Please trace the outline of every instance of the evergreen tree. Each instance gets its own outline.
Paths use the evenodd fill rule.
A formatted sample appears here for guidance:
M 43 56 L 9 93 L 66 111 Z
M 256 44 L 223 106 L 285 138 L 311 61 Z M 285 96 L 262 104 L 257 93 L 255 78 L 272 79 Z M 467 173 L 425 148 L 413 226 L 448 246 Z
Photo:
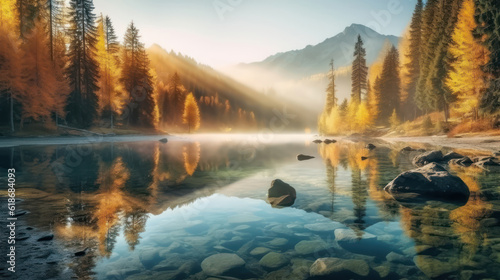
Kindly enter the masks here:
M 128 95 L 127 106 L 128 110 L 127 123 L 136 126 L 154 127 L 155 123 L 155 116 L 156 106 L 154 94 L 154 85 L 153 78 L 150 72 L 150 63 L 145 50 L 144 45 L 140 40 L 139 31 L 132 22 L 129 26 L 124 37 L 123 50 L 122 70 L 121 81 L 125 91 Z
M 71 90 L 67 107 L 67 120 L 71 123 L 78 126 L 87 127 L 91 126 L 97 114 L 98 100 L 96 92 L 100 89 L 97 84 L 99 68 L 95 59 L 96 55 L 96 33 L 94 7 L 92 0 L 70 0 L 69 15 L 70 26 L 68 35 L 70 40 L 68 54 L 69 63 L 66 72 L 70 84 Z
M 444 110 L 446 120 L 448 116 L 449 104 L 453 101 L 453 97 L 450 92 L 445 83 L 446 77 L 450 69 L 451 57 L 448 52 L 448 48 L 450 43 L 455 24 L 457 20 L 462 0 L 441 0 L 437 1 L 428 1 L 424 11 L 422 35 L 423 40 L 420 63 L 420 73 L 417 85 L 417 103 L 419 107 L 424 110 Z
M 39 17 L 39 13 L 44 11 L 42 3 L 42 0 L 16 0 L 17 13 L 19 21 L 18 27 L 19 29 L 19 38 L 24 39 L 27 34 L 31 31 L 35 24 L 35 20 Z
M 422 25 L 423 9 L 424 5 L 422 0 L 418 0 L 413 15 L 410 25 L 409 36 L 409 47 L 405 54 L 408 60 L 408 61 L 404 66 L 407 70 L 406 76 L 407 83 L 402 87 L 406 94 L 406 98 L 404 106 L 405 112 L 405 116 L 410 119 L 416 118 L 420 113 L 416 104 L 416 88 L 420 71 L 420 59 L 422 40 Z
M 486 83 L 488 87 L 484 92 L 480 101 L 480 108 L 482 112 L 489 114 L 499 114 L 500 102 L 500 26 L 500 3 L 496 0 L 475 0 L 476 8 L 475 18 L 478 26 L 474 31 L 474 35 L 481 40 L 490 53 L 489 60 L 483 67 L 483 71 L 487 74 Z
M 334 61 L 333 59 L 332 59 L 330 63 L 331 69 L 331 71 L 328 75 L 329 83 L 326 90 L 327 94 L 325 110 L 328 114 L 332 109 L 333 107 L 337 106 L 336 90 L 335 85 Z
M 425 82 L 430 71 L 429 67 L 430 63 L 434 50 L 431 45 L 431 38 L 434 32 L 434 23 L 436 16 L 436 11 L 438 7 L 439 0 L 428 0 L 425 6 L 422 16 L 422 27 L 421 36 L 420 55 L 419 64 L 420 70 L 416 87 L 415 99 L 418 107 L 423 110 L 427 111 L 429 108 L 427 101 L 426 93 Z
M 354 58 L 355 56 L 352 66 L 352 94 L 351 98 L 357 102 L 361 102 L 363 96 L 366 92 L 367 88 L 367 82 L 368 68 L 366 65 L 366 51 L 363 46 L 363 42 L 360 35 L 358 35 L 358 39 L 355 45 Z
M 432 109 L 442 111 L 444 112 L 445 121 L 447 121 L 449 117 L 449 104 L 455 101 L 455 97 L 446 84 L 446 78 L 451 69 L 450 64 L 452 63 L 453 59 L 449 52 L 449 46 L 452 41 L 452 36 L 456 23 L 462 2 L 462 0 L 449 0 L 443 2 L 440 6 L 439 13 L 442 17 L 442 21 L 437 21 L 438 26 L 442 29 L 441 33 L 437 33 L 440 39 L 436 49 L 434 51 L 435 56 L 430 66 L 430 70 L 427 82 L 426 83 L 428 102 Z
M 62 9 L 64 2 L 61 0 L 46 0 L 47 19 L 48 23 L 49 39 L 50 52 L 51 60 L 54 60 L 54 50 L 55 40 L 54 38 L 60 30 L 57 30 L 61 27 L 63 18 Z
M 172 76 L 169 83 L 168 90 L 170 98 L 169 97 L 171 112 L 171 120 L 173 124 L 180 124 L 182 115 L 182 111 L 186 94 L 186 90 L 182 84 L 179 76 L 176 71 Z M 218 103 L 214 101 L 215 104 Z
M 385 58 L 381 75 L 379 81 L 376 81 L 376 90 L 380 94 L 379 103 L 380 108 L 383 108 L 378 115 L 378 119 L 380 123 L 386 124 L 392 112 L 396 111 L 399 116 L 400 112 L 400 108 L 401 84 L 399 70 L 400 72 L 399 51 L 393 46 Z

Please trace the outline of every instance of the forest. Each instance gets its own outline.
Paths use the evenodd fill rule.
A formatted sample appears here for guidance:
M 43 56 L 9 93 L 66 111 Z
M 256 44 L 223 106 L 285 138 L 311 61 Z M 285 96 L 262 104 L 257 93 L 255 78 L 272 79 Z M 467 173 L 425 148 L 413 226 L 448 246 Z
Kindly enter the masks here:
M 256 128 L 259 120 L 255 113 L 261 113 L 261 121 L 267 118 L 264 107 L 246 97 L 240 99 L 230 96 L 240 94 L 233 82 L 214 77 L 212 70 L 181 54 L 169 53 L 155 46 L 148 50 L 141 41 L 140 31 L 132 21 L 123 37 L 123 42 L 119 42 L 110 17 L 95 14 L 93 0 L 71 0 L 67 6 L 63 0 L 4 0 L 0 5 L 0 125 L 8 135 L 24 130 L 33 131 L 33 127 L 41 127 L 46 131 L 54 131 L 60 126 L 89 129 L 94 128 L 105 128 L 113 132 L 120 129 L 127 130 L 192 132 L 202 127 L 227 131 L 237 127 Z M 200 79 L 193 81 L 188 75 L 193 77 L 206 76 L 213 84 L 209 85 Z
M 498 1 L 486 0 L 430 0 L 425 3 L 419 0 L 415 8 L 411 21 L 397 47 L 389 44 L 383 49 L 377 61 L 368 67 L 366 61 L 366 49 L 360 35 L 354 47 L 354 59 L 352 65 L 352 90 L 350 100 L 339 101 L 336 97 L 334 61 L 330 62 L 329 84 L 326 90 L 326 104 L 318 123 L 320 132 L 325 134 L 370 133 L 378 127 L 390 127 L 396 133 L 404 135 L 428 135 L 442 133 L 453 135 L 466 132 L 482 132 L 498 129 L 500 125 L 499 113 L 500 109 L 500 33 L 500 6 Z

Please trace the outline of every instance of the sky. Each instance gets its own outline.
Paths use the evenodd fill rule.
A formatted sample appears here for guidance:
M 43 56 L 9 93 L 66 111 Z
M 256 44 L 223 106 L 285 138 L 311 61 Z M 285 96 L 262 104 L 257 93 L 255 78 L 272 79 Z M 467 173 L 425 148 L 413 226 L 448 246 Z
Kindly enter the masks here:
M 353 23 L 365 24 L 381 34 L 392 35 L 400 35 L 409 23 L 417 0 L 94 0 L 95 12 L 110 16 L 118 36 L 122 39 L 128 25 L 133 20 L 139 31 L 147 48 L 155 43 L 168 50 L 173 50 L 192 57 L 199 62 L 216 68 L 220 68 L 241 63 L 260 61 L 273 54 L 303 48 L 308 45 L 314 45 L 337 34 Z

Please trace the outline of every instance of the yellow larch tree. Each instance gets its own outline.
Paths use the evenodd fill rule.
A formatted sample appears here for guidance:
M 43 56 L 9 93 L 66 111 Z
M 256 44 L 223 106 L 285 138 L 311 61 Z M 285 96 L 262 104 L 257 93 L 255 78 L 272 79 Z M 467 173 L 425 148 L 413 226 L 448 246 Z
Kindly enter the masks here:
M 471 113 L 473 118 L 477 118 L 478 110 L 478 103 L 482 89 L 486 87 L 483 80 L 484 74 L 480 67 L 488 61 L 489 54 L 486 48 L 473 36 L 472 32 L 477 26 L 474 18 L 475 10 L 475 5 L 473 0 L 466 0 L 462 6 L 454 32 L 452 36 L 453 42 L 449 50 L 455 59 L 451 65 L 452 71 L 449 72 L 446 83 L 458 100 L 454 105 L 453 110 L 459 114 Z
M 96 58 L 99 65 L 99 78 L 98 83 L 99 89 L 97 93 L 99 100 L 99 112 L 101 116 L 105 115 L 109 115 L 111 128 L 113 128 L 114 122 L 113 118 L 114 114 L 120 113 L 121 109 L 124 105 L 125 101 L 125 96 L 119 82 L 120 70 L 118 66 L 118 45 L 110 19 L 101 15 L 97 29 Z
M 20 94 L 20 102 L 22 106 L 22 110 L 20 122 L 21 128 L 25 119 L 31 118 L 35 120 L 50 120 L 51 114 L 55 112 L 58 101 L 56 103 L 58 83 L 53 71 L 52 64 L 48 47 L 48 38 L 42 21 L 37 20 L 34 27 L 26 37 L 26 42 L 22 44 L 21 51 L 22 56 L 21 63 L 21 73 L 20 77 L 23 85 Z
M 184 104 L 184 111 L 182 116 L 183 118 L 183 123 L 188 125 L 188 132 L 195 131 L 200 128 L 200 113 L 198 105 L 194 96 L 193 93 L 190 93 L 186 96 Z
M 362 132 L 366 131 L 373 123 L 373 119 L 370 113 L 369 106 L 367 101 L 362 101 L 358 107 L 356 118 L 356 121 L 359 131 Z

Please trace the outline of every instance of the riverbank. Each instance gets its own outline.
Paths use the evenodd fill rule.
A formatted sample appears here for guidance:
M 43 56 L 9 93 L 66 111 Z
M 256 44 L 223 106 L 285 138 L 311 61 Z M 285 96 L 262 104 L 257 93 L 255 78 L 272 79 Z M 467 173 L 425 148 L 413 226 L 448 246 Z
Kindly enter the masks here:
M 380 137 L 378 138 L 388 142 L 424 143 L 433 145 L 458 149 L 467 149 L 482 150 L 492 152 L 496 152 L 500 151 L 500 136 L 477 136 L 457 138 L 450 138 L 444 135 L 445 136 L 430 136 L 408 137 Z

